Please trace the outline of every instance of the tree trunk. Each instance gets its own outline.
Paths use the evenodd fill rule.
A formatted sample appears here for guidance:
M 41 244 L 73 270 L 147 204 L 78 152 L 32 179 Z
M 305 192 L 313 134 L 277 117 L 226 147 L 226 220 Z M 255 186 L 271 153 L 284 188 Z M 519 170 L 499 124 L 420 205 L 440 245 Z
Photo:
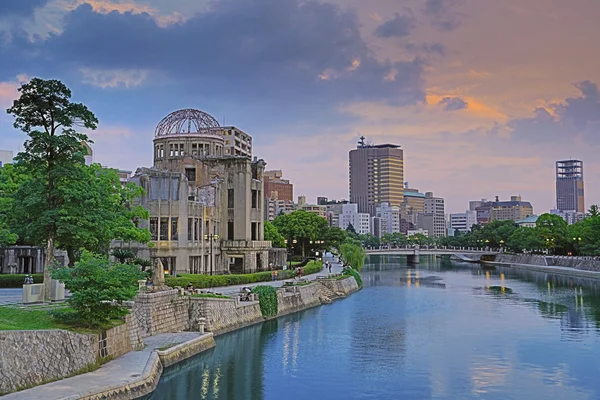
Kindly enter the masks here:
M 54 235 L 50 235 L 48 239 L 47 244 L 45 249 L 44 272 L 44 281 L 43 279 L 44 287 L 44 298 L 48 301 L 51 297 L 51 267 L 53 267 L 55 260 L 54 256 L 55 244 L 55 240 Z
M 67 250 L 68 260 L 69 258 L 68 266 L 69 268 L 73 268 L 76 260 L 75 259 L 75 253 L 73 248 L 69 246 L 68 248 L 67 246 Z

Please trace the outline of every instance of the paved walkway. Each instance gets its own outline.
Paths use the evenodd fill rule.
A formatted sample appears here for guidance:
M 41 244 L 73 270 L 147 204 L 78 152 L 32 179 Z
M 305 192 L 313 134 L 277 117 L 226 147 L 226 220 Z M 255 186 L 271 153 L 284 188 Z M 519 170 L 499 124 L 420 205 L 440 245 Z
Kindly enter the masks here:
M 16 288 L 14 289 L 0 289 L 0 305 L 16 304 L 22 302 L 22 294 L 23 288 Z
M 110 387 L 130 384 L 139 380 L 143 373 L 150 356 L 154 350 L 170 345 L 183 343 L 200 337 L 200 333 L 190 332 L 179 332 L 181 333 L 161 334 L 147 338 L 143 341 L 146 346 L 143 350 L 130 352 L 104 365 L 94 372 L 84 374 L 62 380 L 4 396 L 1 400 L 39 400 L 46 399 L 65 400 L 78 399 L 84 396 L 100 393 Z
M 277 281 L 261 282 L 253 284 L 246 284 L 230 286 L 212 288 L 212 291 L 216 293 L 222 293 L 227 295 L 232 294 L 239 293 L 242 288 L 247 287 L 252 288 L 256 286 L 263 285 L 267 285 L 272 286 L 278 288 L 283 286 L 284 280 Z M 332 269 L 331 273 L 333 274 L 342 273 L 342 264 L 338 262 L 333 262 L 334 257 L 330 255 L 326 255 L 324 258 L 324 261 L 328 261 L 332 263 Z M 324 268 L 319 272 L 314 274 L 303 276 L 308 280 L 316 280 L 318 276 L 329 276 L 329 271 Z

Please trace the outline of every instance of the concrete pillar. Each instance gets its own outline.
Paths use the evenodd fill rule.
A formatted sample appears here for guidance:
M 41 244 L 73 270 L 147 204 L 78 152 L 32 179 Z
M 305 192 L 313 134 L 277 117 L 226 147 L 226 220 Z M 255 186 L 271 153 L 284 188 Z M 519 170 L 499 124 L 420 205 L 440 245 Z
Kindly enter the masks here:
M 408 255 L 407 258 L 408 264 L 419 264 L 420 262 L 420 252 L 419 248 L 415 248 L 414 250 L 414 254 L 412 255 Z

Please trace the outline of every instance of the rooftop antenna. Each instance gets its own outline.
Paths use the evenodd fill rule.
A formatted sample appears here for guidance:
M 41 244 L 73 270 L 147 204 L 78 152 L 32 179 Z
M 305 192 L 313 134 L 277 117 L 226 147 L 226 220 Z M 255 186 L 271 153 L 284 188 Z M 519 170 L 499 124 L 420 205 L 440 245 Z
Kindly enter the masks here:
M 358 148 L 364 148 L 365 146 L 365 138 L 362 134 L 359 139 L 360 139 L 358 143 Z

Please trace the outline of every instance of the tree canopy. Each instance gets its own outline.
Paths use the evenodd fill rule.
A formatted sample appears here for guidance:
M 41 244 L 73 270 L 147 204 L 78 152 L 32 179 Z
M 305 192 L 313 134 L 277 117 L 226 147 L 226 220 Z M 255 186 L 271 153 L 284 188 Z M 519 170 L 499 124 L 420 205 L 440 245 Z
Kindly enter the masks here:
M 284 248 L 285 246 L 284 237 L 280 234 L 278 230 L 272 223 L 268 221 L 264 221 L 264 239 L 267 241 L 271 241 L 273 247 L 280 248 Z

